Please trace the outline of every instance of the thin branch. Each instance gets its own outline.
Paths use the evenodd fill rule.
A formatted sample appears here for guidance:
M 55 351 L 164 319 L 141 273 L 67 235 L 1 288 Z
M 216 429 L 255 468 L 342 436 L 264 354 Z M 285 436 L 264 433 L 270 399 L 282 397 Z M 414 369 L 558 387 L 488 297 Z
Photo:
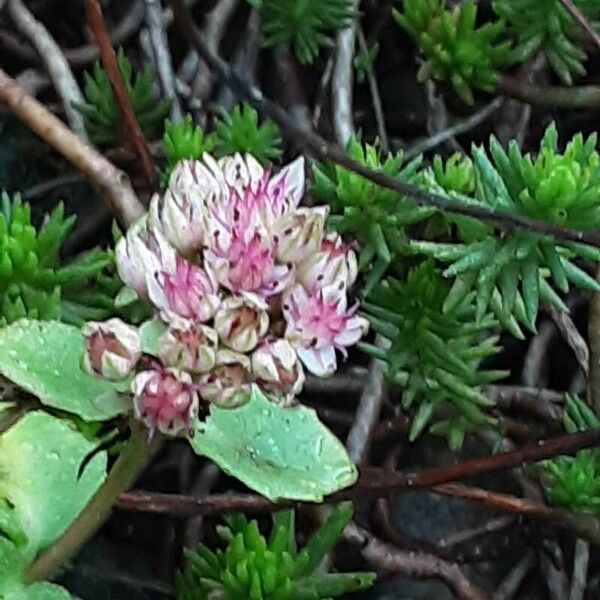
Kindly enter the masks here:
M 140 28 L 144 18 L 145 10 L 142 0 L 133 0 L 127 11 L 110 33 L 111 40 L 114 46 L 118 46 L 122 44 Z M 13 52 L 23 59 L 33 63 L 38 63 L 40 59 L 36 52 L 28 46 L 22 44 L 19 38 L 9 31 L 1 31 L 0 36 L 0 48 Z M 99 50 L 96 44 L 92 44 L 64 50 L 64 56 L 73 68 L 83 67 L 99 58 Z
M 534 86 L 523 81 L 506 75 L 502 75 L 495 91 L 498 94 L 514 98 L 533 105 L 541 106 L 571 108 L 596 108 L 600 106 L 600 86 L 592 86 L 594 85 L 571 87 L 545 86 Z
M 532 551 L 528 551 L 514 567 L 509 572 L 500 583 L 494 593 L 492 600 L 512 600 L 515 596 L 524 580 L 534 567 L 537 561 L 536 557 Z
M 494 222 L 499 227 L 506 229 L 517 227 L 565 240 L 581 242 L 600 247 L 600 232 L 565 229 L 548 223 L 536 221 L 517 215 L 500 213 L 489 207 L 474 201 L 468 204 L 437 194 L 430 193 L 422 189 L 366 167 L 347 156 L 340 146 L 331 144 L 315 133 L 304 129 L 282 108 L 265 97 L 259 89 L 251 85 L 208 47 L 196 30 L 190 13 L 181 0 L 171 0 L 176 22 L 184 35 L 222 80 L 236 92 L 239 97 L 249 102 L 279 125 L 283 133 L 289 138 L 311 152 L 321 160 L 330 161 L 358 174 L 383 187 L 391 189 L 402 195 L 412 198 L 417 204 L 429 206 L 442 210 Z
M 315 130 L 319 127 L 323 106 L 327 96 L 327 91 L 332 75 L 334 63 L 334 57 L 332 53 L 328 59 L 320 79 L 319 87 L 316 96 L 312 118 L 312 126 Z
M 596 46 L 599 51 L 600 49 L 600 35 L 594 28 L 586 17 L 582 13 L 572 0 L 559 0 L 565 9 Z
M 144 0 L 146 8 L 146 21 L 150 36 L 150 40 L 157 70 L 158 76 L 164 96 L 172 102 L 170 115 L 172 120 L 176 122 L 182 119 L 183 115 L 180 103 L 175 88 L 175 79 L 171 57 L 167 38 L 164 27 L 163 16 L 160 0 Z
M 82 115 L 75 109 L 74 104 L 84 104 L 84 99 L 77 82 L 60 48 L 43 24 L 37 20 L 21 0 L 9 0 L 7 7 L 13 21 L 17 27 L 35 48 L 47 71 L 54 85 L 63 107 L 66 118 L 74 132 L 84 141 L 88 140 Z
M 460 600 L 488 600 L 488 596 L 470 582 L 464 575 L 457 564 L 423 552 L 402 551 L 391 545 L 383 542 L 374 536 L 370 532 L 354 523 L 350 523 L 344 531 L 344 539 L 348 542 L 360 546 L 363 557 L 377 570 L 417 578 L 435 578 L 443 580 Z
M 530 413 L 549 422 L 556 422 L 561 420 L 563 416 L 563 411 L 560 405 L 564 400 L 564 393 L 558 392 L 551 390 L 530 387 L 503 385 L 489 385 L 484 387 L 484 392 L 486 396 L 495 402 L 498 407 L 504 410 L 519 410 Z
M 505 103 L 504 98 L 498 97 L 467 118 L 435 134 L 416 143 L 407 149 L 404 155 L 407 160 L 432 149 L 444 142 L 453 137 L 467 132 L 476 127 L 485 121 Z
M 543 321 L 538 327 L 538 331 L 531 339 L 524 358 L 521 376 L 521 380 L 524 385 L 528 387 L 542 387 L 547 384 L 547 378 L 546 373 L 548 348 L 556 333 L 556 328 L 553 322 L 547 321 Z
M 465 499 L 484 504 L 489 507 L 520 515 L 537 520 L 546 521 L 559 528 L 569 532 L 596 545 L 600 545 L 600 519 L 594 516 L 586 514 L 577 514 L 561 509 L 548 507 L 544 504 L 527 499 L 455 483 L 449 483 L 432 487 L 431 492 L 452 497 Z
M 575 550 L 574 563 L 569 600 L 584 600 L 587 587 L 587 578 L 590 553 L 589 543 L 581 539 L 577 539 Z
M 238 5 L 238 0 L 220 0 L 214 9 L 206 16 L 202 32 L 204 37 L 211 48 L 216 52 L 225 33 L 230 20 L 234 13 Z M 194 98 L 204 101 L 209 97 L 214 83 L 214 78 L 209 68 L 204 60 L 199 60 L 197 51 L 192 50 L 195 61 L 197 66 L 192 87 Z
M 357 26 L 356 18 L 353 18 L 349 25 L 338 32 L 336 39 L 336 51 L 332 77 L 333 122 L 337 141 L 344 148 L 353 133 L 352 99 L 353 89 L 353 63 Z M 351 0 L 351 6 L 354 13 L 358 13 L 360 0 Z
M 123 121 L 132 145 L 138 156 L 147 179 L 152 185 L 156 178 L 156 169 L 153 159 L 135 115 L 117 63 L 117 58 L 108 33 L 100 5 L 98 0 L 85 0 L 85 4 L 87 19 L 100 49 L 103 64 L 108 74 Z
M 383 152 L 387 154 L 389 147 L 388 138 L 386 130 L 385 121 L 381 99 L 374 69 L 372 65 L 368 64 L 366 68 L 366 75 L 370 91 L 373 104 L 373 110 L 375 117 L 380 145 Z M 360 49 L 365 55 L 369 51 L 362 27 L 358 26 L 357 35 Z
M 126 174 L 118 169 L 96 150 L 85 143 L 66 127 L 64 123 L 37 101 L 26 93 L 24 89 L 0 69 L 0 102 L 16 115 L 19 119 L 68 160 L 89 179 L 90 183 L 99 189 L 100 194 L 110 207 L 114 215 L 126 226 L 130 225 L 144 214 L 144 208 L 135 193 Z
M 379 420 L 382 406 L 388 390 L 381 363 L 373 358 L 369 371 L 366 383 L 363 389 L 353 423 L 346 440 L 346 447 L 351 460 L 356 464 L 360 464 L 366 461 L 373 431 Z M 385 341 L 377 335 L 376 344 L 381 347 Z
M 552 308 L 549 313 L 561 334 L 573 352 L 582 371 L 587 376 L 589 372 L 589 351 L 586 341 L 577 329 L 569 313 Z
M 588 325 L 588 335 L 590 355 L 588 386 L 588 393 L 592 404 L 597 414 L 600 414 L 600 292 L 593 293 L 590 301 Z M 600 264 L 596 270 L 595 276 L 596 281 L 600 281 Z

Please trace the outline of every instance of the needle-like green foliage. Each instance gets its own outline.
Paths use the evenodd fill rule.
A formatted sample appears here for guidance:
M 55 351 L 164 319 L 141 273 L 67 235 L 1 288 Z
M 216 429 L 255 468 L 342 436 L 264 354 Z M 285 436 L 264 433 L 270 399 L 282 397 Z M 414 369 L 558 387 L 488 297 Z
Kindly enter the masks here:
M 113 298 L 119 285 L 106 271 L 113 263 L 112 255 L 98 249 L 83 253 L 68 265 L 60 266 L 59 254 L 62 243 L 74 225 L 75 217 L 64 218 L 64 205 L 60 204 L 47 216 L 39 231 L 31 224 L 31 207 L 17 196 L 13 201 L 4 192 L 0 215 L 0 323 L 4 324 L 26 317 L 36 319 L 61 319 L 71 323 L 80 324 L 89 319 L 102 319 L 110 315 L 113 310 Z
M 124 130 L 120 111 L 107 73 L 97 62 L 93 68 L 92 74 L 86 73 L 84 92 L 86 103 L 74 105 L 84 116 L 86 129 L 93 143 L 102 147 L 116 147 L 124 141 Z M 163 122 L 170 109 L 171 102 L 167 99 L 157 99 L 154 90 L 154 72 L 149 64 L 140 73 L 134 73 L 131 63 L 121 48 L 117 54 L 118 65 L 135 115 L 144 135 L 149 139 L 154 139 L 161 135 Z
M 521 229 L 506 233 L 495 230 L 492 226 L 467 218 L 463 223 L 461 244 L 449 244 L 426 241 L 410 242 L 413 249 L 433 256 L 450 265 L 443 271 L 446 277 L 456 278 L 455 285 L 463 289 L 477 288 L 477 318 L 481 318 L 490 305 L 501 320 L 516 334 L 514 318 L 534 330 L 540 299 L 566 311 L 564 304 L 550 283 L 563 292 L 567 292 L 571 284 L 592 291 L 600 291 L 598 283 L 573 261 L 577 257 L 595 262 L 600 260 L 600 250 L 586 245 L 560 241 L 553 238 Z M 477 200 L 497 210 L 579 230 L 598 228 L 600 224 L 600 156 L 596 148 L 596 136 L 592 135 L 585 141 L 580 133 L 568 143 L 563 154 L 558 151 L 556 128 L 551 124 L 546 131 L 537 157 L 522 154 L 514 141 L 506 152 L 493 136 L 490 141 L 489 156 L 483 148 L 473 147 L 473 160 L 476 176 L 475 196 Z
M 419 79 L 424 80 L 431 77 L 437 80 L 450 82 L 458 96 L 468 104 L 474 104 L 473 88 L 492 91 L 498 80 L 497 69 L 508 64 L 511 58 L 510 41 L 501 39 L 504 33 L 504 22 L 500 20 L 476 27 L 477 8 L 473 0 L 468 0 L 453 9 L 447 8 L 445 0 L 402 0 L 402 11 L 394 10 L 394 17 L 400 26 L 411 35 L 425 56 L 426 60 L 419 73 Z
M 428 260 L 410 271 L 404 281 L 388 278 L 380 283 L 363 306 L 369 317 L 373 330 L 389 341 L 389 348 L 382 349 L 366 344 L 361 347 L 370 354 L 384 361 L 387 379 L 402 388 L 402 403 L 404 410 L 415 409 L 409 437 L 415 440 L 431 422 L 437 421 L 431 428 L 432 433 L 444 435 L 452 449 L 460 449 L 467 431 L 493 426 L 496 422 L 485 410 L 494 404 L 478 389 L 483 385 L 505 376 L 505 372 L 480 369 L 482 361 L 496 353 L 498 337 L 493 333 L 497 322 L 488 315 L 475 322 L 474 292 L 456 293 Z M 439 417 L 435 411 L 445 410 L 445 416 Z
M 318 55 L 321 47 L 330 47 L 334 44 L 330 34 L 347 26 L 355 15 L 351 0 L 251 0 L 252 4 L 259 7 L 262 20 L 262 42 L 264 47 L 274 47 L 288 45 L 292 47 L 300 62 L 307 65 L 312 63 Z
M 546 493 L 552 503 L 565 508 L 573 512 L 600 514 L 600 452 L 597 448 L 579 451 L 575 457 L 563 456 L 541 463 L 544 475 L 543 480 Z M 586 403 L 574 396 L 567 396 L 565 413 L 563 421 L 565 429 L 568 433 L 572 433 L 600 427 L 600 420 Z
M 401 196 L 392 190 L 379 186 L 357 174 L 337 165 L 317 165 L 313 166 L 314 184 L 310 192 L 319 200 L 327 202 L 331 207 L 330 225 L 341 233 L 354 235 L 362 244 L 359 265 L 362 271 L 370 271 L 362 292 L 366 295 L 383 275 L 395 256 L 405 254 L 409 243 L 403 228 L 427 219 L 434 211 L 429 208 L 418 207 L 412 200 Z M 378 146 L 360 143 L 358 138 L 354 137 L 348 143 L 347 152 L 350 157 L 364 165 L 406 182 L 415 183 L 419 180 L 420 156 L 405 164 L 402 152 L 382 156 Z
M 202 544 L 194 551 L 185 551 L 186 567 L 183 572 L 176 575 L 177 600 L 208 600 L 215 597 L 224 600 L 313 600 L 328 599 L 371 587 L 375 575 L 371 573 L 330 574 L 321 572 L 318 568 L 325 555 L 333 549 L 352 515 L 352 504 L 344 503 L 336 506 L 324 524 L 308 541 L 302 551 L 296 548 L 294 510 L 288 510 L 273 514 L 273 530 L 268 541 L 260 532 L 256 521 L 248 522 L 244 516 L 238 515 L 227 519 L 227 527 L 219 528 L 218 533 L 227 545 L 225 550 L 212 551 Z
M 214 124 L 214 135 L 215 151 L 218 156 L 225 156 L 239 152 L 243 154 L 248 153 L 254 156 L 261 164 L 265 164 L 278 158 L 281 154 L 281 138 L 277 127 L 269 118 L 259 122 L 257 111 L 251 106 L 247 104 L 241 104 L 234 107 L 229 112 L 223 111 L 220 117 Z
M 516 41 L 513 57 L 522 63 L 542 50 L 552 68 L 565 84 L 571 85 L 574 76 L 586 75 L 586 71 L 583 64 L 587 57 L 582 42 L 584 38 L 581 29 L 559 0 L 496 0 L 493 4 L 495 12 L 508 23 Z M 600 30 L 600 4 L 595 0 L 574 0 L 574 4 L 578 7 L 585 17 Z
M 205 135 L 201 127 L 194 125 L 190 114 L 183 119 L 175 124 L 170 121 L 165 121 L 165 131 L 163 137 L 163 146 L 167 160 L 167 167 L 172 169 L 178 161 L 186 159 L 200 159 L 204 152 L 210 152 L 215 146 L 214 135 Z

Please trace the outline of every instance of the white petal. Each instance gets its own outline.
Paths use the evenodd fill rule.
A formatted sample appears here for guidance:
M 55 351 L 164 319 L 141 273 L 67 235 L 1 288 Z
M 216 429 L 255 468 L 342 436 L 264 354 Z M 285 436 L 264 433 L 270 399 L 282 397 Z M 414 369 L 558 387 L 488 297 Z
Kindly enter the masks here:
M 331 375 L 335 372 L 337 365 L 335 350 L 332 345 L 319 350 L 301 347 L 297 351 L 299 357 L 309 371 L 315 375 L 321 377 L 326 377 Z

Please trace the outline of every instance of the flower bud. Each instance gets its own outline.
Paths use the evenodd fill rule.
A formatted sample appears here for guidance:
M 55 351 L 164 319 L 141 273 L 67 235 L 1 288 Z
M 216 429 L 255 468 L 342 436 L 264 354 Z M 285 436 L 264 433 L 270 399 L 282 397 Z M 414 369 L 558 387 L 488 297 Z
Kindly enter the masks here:
M 228 350 L 220 350 L 217 354 L 217 364 L 210 373 L 205 374 L 200 381 L 199 390 L 203 399 L 223 408 L 234 408 L 247 402 L 250 398 L 252 384 L 250 370 L 251 365 L 250 360 L 247 356 Z
M 180 318 L 187 319 L 198 322 L 206 322 L 212 318 L 220 304 L 218 293 L 218 285 L 209 267 L 202 269 L 178 256 L 176 256 L 174 272 L 162 271 L 156 272 L 153 277 L 148 278 L 148 291 L 151 302 L 162 312 L 164 319 L 168 321 Z
M 287 404 L 291 403 L 294 397 L 301 392 L 305 377 L 302 366 L 298 359 L 296 352 L 289 342 L 283 339 L 278 339 L 274 341 L 264 341 L 254 352 L 251 358 L 252 374 L 256 383 L 263 389 L 279 397 Z
M 319 250 L 305 257 L 297 267 L 297 281 L 309 290 L 321 289 L 328 285 L 335 284 L 341 281 L 345 282 L 345 287 L 349 288 L 356 280 L 358 270 L 356 257 L 354 251 L 347 245 L 343 244 L 341 237 L 336 233 L 329 233 L 322 241 Z
M 129 229 L 123 237 L 117 242 L 115 250 L 117 271 L 122 281 L 137 292 L 139 296 L 145 297 L 147 293 L 147 281 L 149 276 L 158 271 L 165 271 L 170 272 L 174 269 L 176 252 L 159 230 L 149 225 L 148 216 L 145 215 Z
M 298 263 L 308 256 L 316 252 L 320 247 L 324 233 L 325 222 L 330 208 L 324 207 L 300 208 L 280 219 L 277 225 L 277 237 L 278 241 L 277 252 L 277 259 L 284 263 Z
M 203 210 L 203 205 L 190 192 L 167 189 L 164 196 L 154 195 L 150 205 L 150 221 L 152 225 L 163 232 L 166 238 L 181 254 L 188 255 L 201 247 L 203 242 L 206 217 Z
M 83 369 L 89 374 L 113 380 L 123 379 L 132 372 L 140 358 L 142 350 L 140 337 L 137 329 L 116 318 L 103 322 L 89 322 L 83 325 L 82 332 L 84 338 L 85 350 L 82 362 Z
M 218 337 L 214 329 L 190 321 L 180 320 L 172 323 L 160 336 L 157 343 L 159 357 L 165 365 L 182 369 L 191 373 L 204 373 L 209 371 L 215 366 Z
M 164 434 L 175 435 L 183 430 L 187 431 L 188 435 L 193 435 L 192 420 L 198 414 L 199 401 L 196 389 L 189 374 L 183 371 L 176 369 L 158 366 L 150 370 L 140 372 L 136 375 L 131 384 L 131 390 L 134 396 L 133 400 L 135 417 L 146 425 L 152 434 L 156 428 Z
M 225 299 L 215 316 L 214 326 L 222 343 L 235 351 L 243 353 L 248 352 L 255 348 L 259 341 L 266 334 L 269 324 L 269 318 L 266 311 L 267 305 L 250 293 L 243 296 L 233 296 Z

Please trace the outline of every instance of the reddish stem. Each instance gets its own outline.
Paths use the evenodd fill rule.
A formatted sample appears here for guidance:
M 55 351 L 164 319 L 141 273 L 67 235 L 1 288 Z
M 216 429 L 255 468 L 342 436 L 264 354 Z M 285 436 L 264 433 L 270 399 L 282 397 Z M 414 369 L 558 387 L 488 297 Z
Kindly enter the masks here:
M 154 184 L 156 177 L 156 168 L 140 127 L 133 110 L 118 64 L 117 59 L 105 21 L 98 0 L 85 0 L 87 20 L 99 47 L 102 63 L 108 74 L 123 121 L 125 128 L 129 135 L 131 143 L 139 157 L 144 172 L 150 184 Z

